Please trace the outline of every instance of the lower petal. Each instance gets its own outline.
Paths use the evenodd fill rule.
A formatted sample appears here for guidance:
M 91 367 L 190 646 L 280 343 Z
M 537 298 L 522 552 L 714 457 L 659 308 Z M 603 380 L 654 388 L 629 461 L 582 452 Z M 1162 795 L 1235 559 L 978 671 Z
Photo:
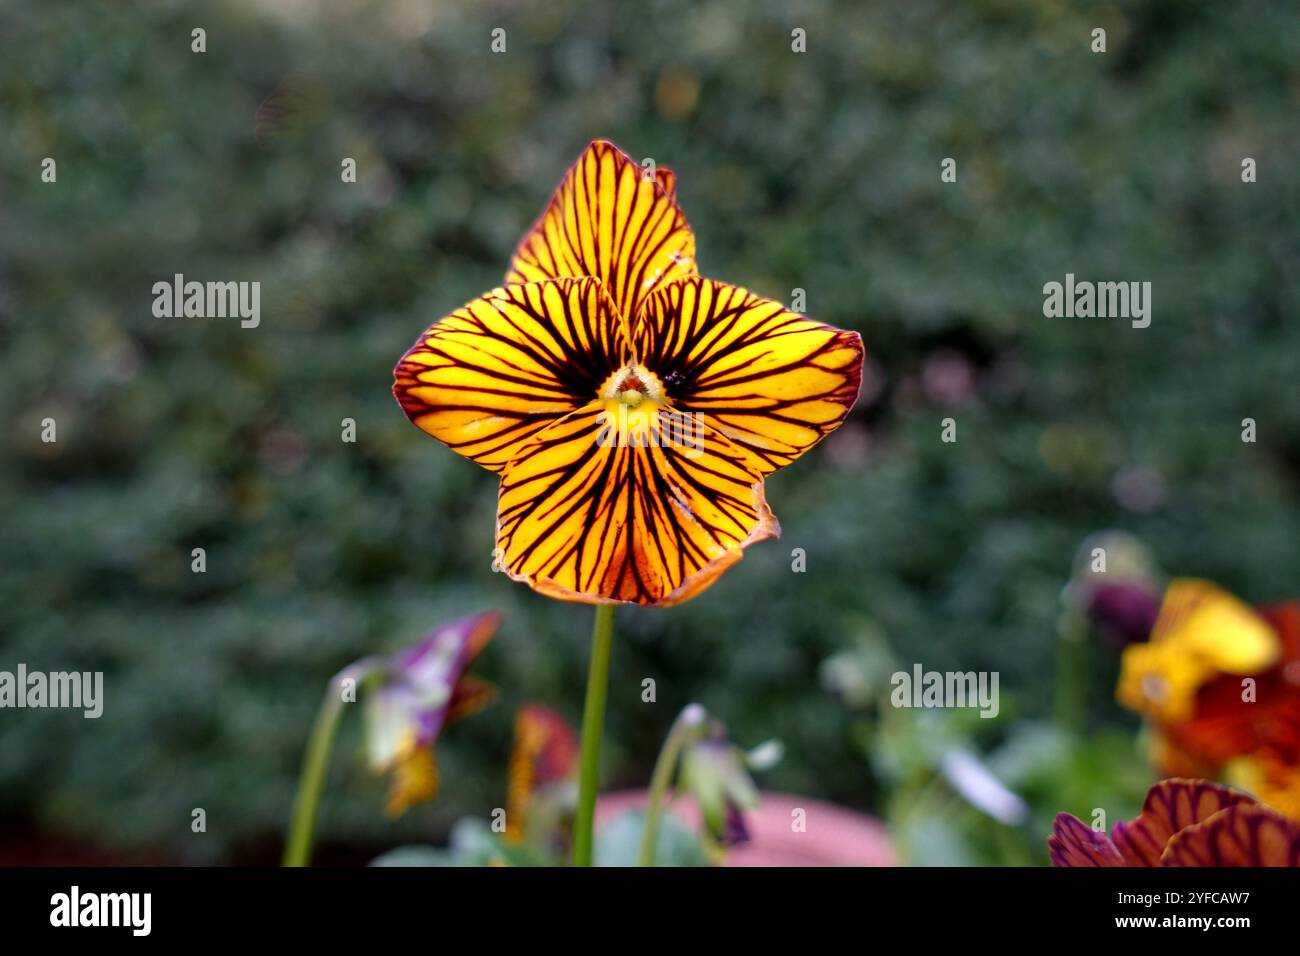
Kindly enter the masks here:
M 765 501 L 761 477 L 753 467 L 752 456 L 696 418 L 687 430 L 676 427 L 665 411 L 654 411 L 628 431 L 597 401 L 538 434 L 507 467 L 501 482 L 497 534 L 498 560 L 510 576 L 553 598 L 591 603 L 621 602 L 665 606 L 683 601 L 703 590 L 742 555 L 744 546 L 779 534 L 779 526 Z

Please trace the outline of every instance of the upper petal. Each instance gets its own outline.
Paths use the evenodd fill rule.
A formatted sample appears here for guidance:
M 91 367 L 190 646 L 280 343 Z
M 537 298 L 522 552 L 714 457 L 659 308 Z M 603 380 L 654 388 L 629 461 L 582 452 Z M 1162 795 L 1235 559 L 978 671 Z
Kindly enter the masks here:
M 1294 821 L 1300 821 L 1300 767 L 1296 761 L 1297 750 L 1290 748 L 1281 749 L 1269 746 L 1249 755 L 1238 757 L 1227 763 L 1224 772 L 1228 780 L 1255 795 L 1259 801 Z
M 632 326 L 633 348 L 640 362 L 660 377 L 674 409 L 703 414 L 730 440 L 755 452 L 764 476 L 792 462 L 837 427 L 854 404 L 860 386 L 863 352 L 860 335 L 816 322 L 741 288 L 701 277 L 691 277 L 674 282 L 654 294 Z
M 595 276 L 606 284 L 620 313 L 629 319 L 638 313 L 642 300 L 658 285 L 695 272 L 695 239 L 683 213 L 672 196 L 676 180 L 670 170 L 656 170 L 654 175 L 608 141 L 594 141 L 564 177 L 546 209 L 517 247 L 506 282 L 524 282 L 564 276 Z
M 1150 640 L 1154 643 L 1176 643 L 1198 657 L 1216 671 L 1238 674 L 1253 673 L 1275 663 L 1280 653 L 1279 640 L 1267 620 L 1247 604 L 1211 582 L 1197 579 L 1178 579 L 1171 583 L 1166 591 Z
M 395 368 L 394 392 L 405 413 L 418 426 L 454 450 L 499 473 L 525 441 L 541 429 L 593 399 L 603 381 L 623 362 L 627 338 L 622 321 L 600 280 L 565 278 L 500 287 L 474 300 L 429 328 Z
M 651 413 L 625 441 L 601 403 L 595 402 L 536 435 L 507 467 L 500 488 L 497 537 L 498 556 L 508 574 L 550 597 L 590 603 L 623 602 L 663 606 L 679 603 L 701 591 L 741 556 L 746 545 L 779 534 L 779 528 L 765 501 L 761 477 L 750 467 L 751 456 L 697 420 L 693 439 L 670 438 L 673 429 L 661 412 Z
M 1162 855 L 1173 836 L 1188 827 L 1206 820 L 1227 807 L 1255 802 L 1249 795 L 1231 788 L 1201 780 L 1171 778 L 1157 784 L 1148 791 L 1140 816 L 1131 822 L 1116 822 L 1111 836 L 1127 865 L 1146 866 L 1160 866 Z

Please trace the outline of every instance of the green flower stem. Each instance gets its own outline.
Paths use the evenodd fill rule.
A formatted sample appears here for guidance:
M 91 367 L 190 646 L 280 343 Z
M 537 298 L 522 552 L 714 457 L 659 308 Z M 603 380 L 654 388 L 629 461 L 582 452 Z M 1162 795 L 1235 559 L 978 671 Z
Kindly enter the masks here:
M 343 706 L 341 689 L 337 681 L 331 681 L 314 723 L 303 763 L 282 865 L 288 867 L 308 866 L 317 813 L 331 753 Z
M 686 707 L 676 719 L 662 747 L 653 770 L 645 812 L 642 839 L 638 855 L 637 865 L 644 867 L 653 866 L 654 852 L 658 823 L 664 796 L 672 780 L 674 770 L 686 745 L 703 722 L 703 712 L 699 705 L 691 704 Z
M 1082 612 L 1069 607 L 1063 613 L 1058 625 L 1059 643 L 1059 654 L 1055 693 L 1055 720 L 1063 730 L 1078 733 L 1083 727 L 1086 704 L 1086 685 L 1089 660 L 1087 639 L 1089 626 Z
M 581 737 L 579 792 L 577 812 L 574 828 L 573 862 L 575 866 L 588 867 L 592 865 L 594 816 L 599 778 L 599 762 L 612 647 L 614 607 L 611 603 L 596 605 L 593 628 L 592 647 L 583 717 Z

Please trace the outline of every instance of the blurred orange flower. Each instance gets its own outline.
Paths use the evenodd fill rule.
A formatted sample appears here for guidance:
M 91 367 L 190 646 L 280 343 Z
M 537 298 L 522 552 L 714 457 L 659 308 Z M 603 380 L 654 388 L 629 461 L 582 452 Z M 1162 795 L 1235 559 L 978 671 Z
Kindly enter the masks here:
M 1255 610 L 1208 582 L 1181 580 L 1170 584 L 1149 642 L 1125 648 L 1117 696 L 1121 704 L 1145 716 L 1151 725 L 1154 763 L 1163 775 L 1209 777 L 1225 776 L 1293 818 L 1300 819 L 1300 601 L 1275 604 Z

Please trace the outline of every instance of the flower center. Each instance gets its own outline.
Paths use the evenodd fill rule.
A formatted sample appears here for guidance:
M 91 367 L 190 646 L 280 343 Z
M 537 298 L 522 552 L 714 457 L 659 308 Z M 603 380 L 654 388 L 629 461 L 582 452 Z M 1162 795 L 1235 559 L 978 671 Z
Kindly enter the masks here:
M 612 445 L 616 447 L 646 447 L 660 441 L 659 412 L 666 407 L 666 399 L 659 379 L 642 366 L 633 363 L 616 370 L 602 386 L 599 397 L 604 410 L 601 431 L 598 440 L 602 445 Z
M 1154 703 L 1160 704 L 1168 697 L 1169 688 L 1166 680 L 1158 675 L 1148 674 L 1142 680 L 1142 688 L 1146 697 Z
M 657 377 L 642 366 L 635 364 L 628 364 L 611 375 L 602 388 L 601 397 L 609 405 L 611 401 L 626 406 L 630 409 L 636 409 L 648 402 L 647 413 L 666 403 L 662 386 Z

